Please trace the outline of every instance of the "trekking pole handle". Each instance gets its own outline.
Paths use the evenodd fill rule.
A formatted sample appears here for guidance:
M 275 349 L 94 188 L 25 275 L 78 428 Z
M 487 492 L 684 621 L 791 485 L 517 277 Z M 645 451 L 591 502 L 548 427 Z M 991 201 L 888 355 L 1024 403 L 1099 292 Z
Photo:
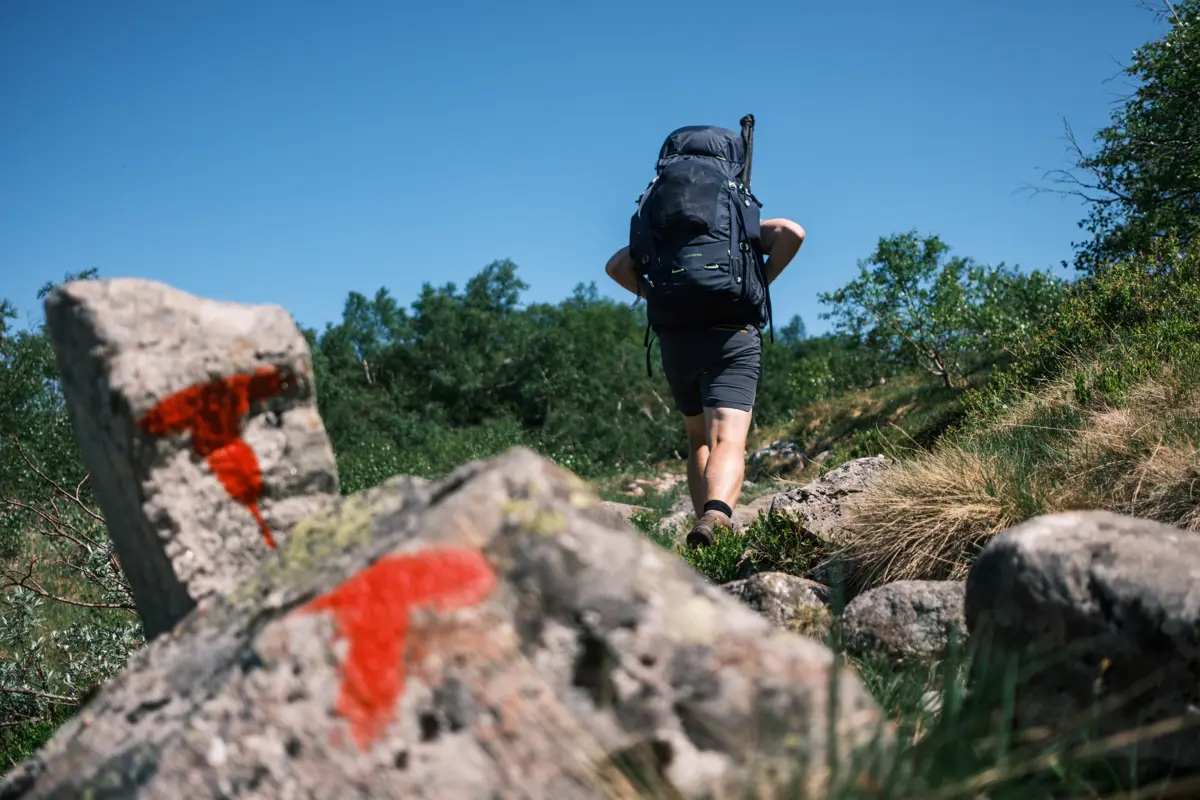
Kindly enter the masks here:
M 742 137 L 745 145 L 745 161 L 742 173 L 742 182 L 748 192 L 750 189 L 750 183 L 752 167 L 753 145 L 753 135 L 755 120 L 753 114 L 746 114 L 740 121 Z

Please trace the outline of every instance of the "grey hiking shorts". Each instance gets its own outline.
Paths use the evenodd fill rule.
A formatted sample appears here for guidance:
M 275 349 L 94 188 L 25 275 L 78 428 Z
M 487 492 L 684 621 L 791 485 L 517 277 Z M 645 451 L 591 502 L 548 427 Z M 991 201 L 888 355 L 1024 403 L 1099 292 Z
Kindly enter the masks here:
M 677 410 L 685 416 L 700 415 L 705 408 L 725 408 L 749 411 L 753 409 L 758 381 L 761 373 L 761 332 L 753 326 L 741 329 L 662 330 L 658 332 L 662 367 L 670 388 Z

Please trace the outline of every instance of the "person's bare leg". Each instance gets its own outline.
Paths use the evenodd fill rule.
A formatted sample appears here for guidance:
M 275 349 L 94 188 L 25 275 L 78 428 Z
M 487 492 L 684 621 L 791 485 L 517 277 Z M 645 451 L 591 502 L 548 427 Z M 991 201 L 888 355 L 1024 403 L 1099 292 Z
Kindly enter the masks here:
M 706 500 L 718 500 L 733 508 L 741 494 L 745 471 L 745 449 L 753 412 L 735 409 L 717 408 L 705 410 L 709 451 L 704 473 L 707 495 Z
M 744 473 L 745 446 L 750 424 L 751 412 L 725 408 L 705 409 L 707 458 L 703 472 L 703 484 L 706 490 L 705 497 L 698 510 L 697 522 L 687 536 L 688 545 L 694 548 L 712 545 L 717 527 L 728 527 L 732 525 L 731 516 L 718 509 L 703 511 L 703 506 L 712 501 L 718 501 L 728 507 L 730 514 L 740 494 Z
M 688 444 L 688 460 L 687 477 L 689 492 L 695 514 L 695 519 L 699 519 L 703 512 L 703 507 L 708 497 L 708 492 L 705 475 L 710 452 L 708 441 L 707 418 L 705 414 L 699 414 L 684 418 Z

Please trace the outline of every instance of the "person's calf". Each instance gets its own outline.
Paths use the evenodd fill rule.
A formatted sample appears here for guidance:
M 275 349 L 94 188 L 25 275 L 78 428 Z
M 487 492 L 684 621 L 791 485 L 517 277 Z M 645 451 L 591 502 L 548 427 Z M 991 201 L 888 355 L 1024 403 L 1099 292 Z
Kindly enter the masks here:
M 692 450 L 689 456 L 687 468 L 687 486 L 695 517 L 699 518 L 703 512 L 703 507 L 708 495 L 708 488 L 704 475 L 708 454 L 706 446 L 697 450 Z
M 708 489 L 705 474 L 710 453 L 706 420 L 703 413 L 684 417 L 686 435 L 688 442 L 688 468 L 687 472 L 689 493 L 696 519 L 703 514 L 703 505 L 708 496 Z
M 731 506 L 735 506 L 740 496 L 745 472 L 745 446 L 739 442 L 731 441 L 723 441 L 713 448 L 709 455 L 705 470 L 705 482 L 707 489 L 707 500 L 715 500 Z
M 716 408 L 707 411 L 707 438 L 710 448 L 704 474 L 707 491 L 706 500 L 718 500 L 729 506 L 735 505 L 740 495 L 745 469 L 745 453 L 752 412 L 738 409 Z

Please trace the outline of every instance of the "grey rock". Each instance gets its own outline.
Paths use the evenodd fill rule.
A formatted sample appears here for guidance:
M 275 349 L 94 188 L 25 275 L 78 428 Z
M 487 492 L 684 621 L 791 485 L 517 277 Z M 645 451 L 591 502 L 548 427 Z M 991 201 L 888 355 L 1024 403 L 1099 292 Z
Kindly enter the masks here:
M 686 481 L 686 475 L 668 473 L 652 478 L 638 478 L 631 481 L 625 486 L 624 493 L 634 496 L 644 496 L 647 491 L 659 494 L 668 493 L 678 484 Z
M 765 495 L 746 503 L 737 505 L 733 510 L 732 520 L 734 529 L 740 531 L 746 530 L 761 514 L 765 515 L 769 513 L 772 503 L 772 495 Z
M 833 554 L 820 559 L 816 565 L 809 571 L 808 577 L 824 585 L 832 587 L 840 587 L 843 594 L 843 603 L 851 600 L 852 596 L 846 596 L 846 592 L 852 591 L 857 588 L 852 581 L 854 574 L 853 567 L 841 556 Z
M 1019 725 L 1077 726 L 1096 700 L 1104 705 L 1096 730 L 1097 736 L 1173 719 L 1191 725 L 1178 733 L 1145 738 L 1113 754 L 1125 772 L 1133 755 L 1143 779 L 1172 769 L 1181 774 L 1200 769 L 1200 737 L 1196 737 L 1200 686 L 1200 535 L 1159 523 L 1101 511 L 1080 511 L 1038 516 L 992 539 L 971 567 L 966 585 L 965 616 L 974 647 L 987 649 L 989 664 L 1015 656 L 1022 668 L 1034 671 L 1018 690 L 1017 719 Z
M 638 513 L 651 510 L 641 506 L 611 501 L 601 501 L 601 508 L 610 513 L 614 524 L 628 525 L 632 525 L 631 521 L 634 515 Z
M 286 310 L 277 306 L 253 306 L 203 299 L 154 281 L 135 279 L 72 281 L 53 290 L 45 301 L 46 317 L 75 434 L 148 638 L 163 634 L 203 599 L 228 592 L 268 554 L 267 537 L 249 506 L 233 501 L 211 464 L 238 464 L 239 457 L 254 453 L 240 478 L 250 480 L 256 464 L 261 473 L 262 493 L 257 508 L 276 543 L 299 521 L 338 495 L 334 455 L 317 409 L 311 358 L 306 340 Z M 232 407 L 237 393 L 210 393 L 184 421 L 225 416 L 238 420 L 244 451 L 220 438 L 211 458 L 196 454 L 207 439 L 180 427 L 155 436 L 138 425 L 162 401 L 199 384 L 248 375 L 263 368 L 277 370 L 284 382 L 239 414 Z
M 783 517 L 796 526 L 798 536 L 808 535 L 827 544 L 833 544 L 841 530 L 845 504 L 849 498 L 869 489 L 877 477 L 889 464 L 883 455 L 847 462 L 803 487 L 762 497 L 752 503 L 735 510 L 735 527 L 744 530 L 760 511 L 768 517 Z M 820 562 L 807 576 L 827 586 L 840 585 L 848 589 L 853 588 L 852 575 L 846 573 L 846 565 L 840 558 L 830 557 Z M 749 575 L 761 554 L 750 551 L 739 567 L 739 576 Z
M 0 797 L 33 800 L 53 797 L 186 798 L 567 798 L 635 796 L 618 764 L 640 754 L 662 797 L 732 797 L 753 784 L 773 796 L 807 764 L 802 784 L 812 798 L 832 795 L 824 774 L 831 726 L 843 762 L 874 753 L 886 762 L 895 743 L 894 731 L 855 674 L 837 663 L 829 648 L 776 626 L 634 531 L 617 526 L 585 483 L 525 449 L 471 464 L 430 485 L 401 478 L 341 500 L 303 522 L 235 592 L 213 599 L 135 655 L 126 670 L 105 684 L 35 757 L 3 779 Z M 342 637 L 354 620 L 329 609 L 333 599 L 362 610 L 363 629 L 381 649 L 390 640 L 406 674 L 396 696 L 388 696 L 386 670 L 360 686 L 376 693 L 344 694 L 358 673 L 343 670 L 355 647 Z M 370 580 L 374 592 L 348 596 L 346 588 Z M 428 604 L 405 608 L 405 592 L 419 592 Z M 838 675 L 838 708 L 830 708 L 829 684 Z M 355 729 L 373 718 L 381 727 L 368 736 Z
M 681 497 L 677 498 L 663 518 L 658 522 L 657 528 L 659 535 L 669 536 L 681 542 L 686 534 L 685 527 L 695 520 L 695 516 L 690 496 L 685 492 Z
M 825 612 L 829 593 L 828 588 L 814 581 L 780 572 L 761 572 L 744 579 L 732 581 L 723 585 L 723 589 L 779 626 L 795 630 L 817 617 L 812 612 Z
M 769 507 L 770 515 L 781 515 L 791 519 L 799 525 L 801 532 L 805 532 L 827 540 L 835 540 L 841 529 L 840 522 L 843 516 L 846 499 L 851 496 L 868 490 L 890 463 L 882 454 L 874 457 L 855 459 L 839 466 L 804 487 L 774 495 Z
M 966 633 L 964 614 L 965 582 L 908 580 L 886 584 L 858 595 L 846 606 L 843 616 L 843 632 L 846 649 L 857 656 L 878 652 L 898 661 L 917 661 L 945 657 L 951 636 L 959 636 Z

